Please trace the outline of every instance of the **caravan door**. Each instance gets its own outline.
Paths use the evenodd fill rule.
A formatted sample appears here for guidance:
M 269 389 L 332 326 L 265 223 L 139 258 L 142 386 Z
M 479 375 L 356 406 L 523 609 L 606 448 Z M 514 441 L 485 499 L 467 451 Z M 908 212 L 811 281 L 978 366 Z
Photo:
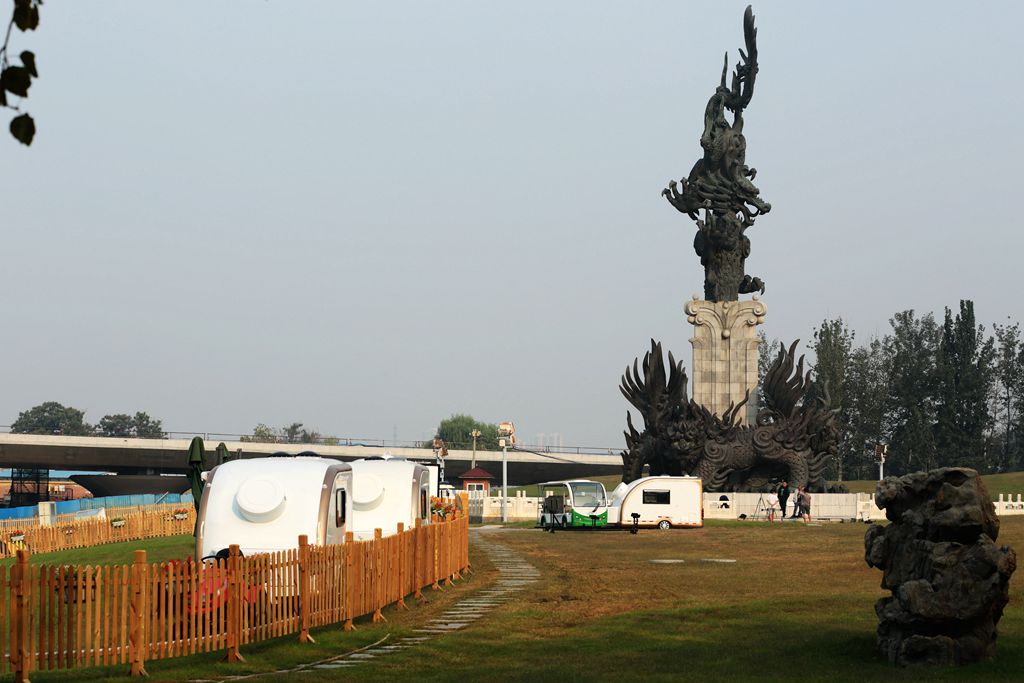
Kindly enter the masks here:
M 352 516 L 352 473 L 350 469 L 342 472 L 329 471 L 324 483 L 325 492 L 330 492 L 325 502 L 322 499 L 320 527 L 322 529 L 320 543 L 326 545 L 340 544 L 344 542 L 349 522 Z

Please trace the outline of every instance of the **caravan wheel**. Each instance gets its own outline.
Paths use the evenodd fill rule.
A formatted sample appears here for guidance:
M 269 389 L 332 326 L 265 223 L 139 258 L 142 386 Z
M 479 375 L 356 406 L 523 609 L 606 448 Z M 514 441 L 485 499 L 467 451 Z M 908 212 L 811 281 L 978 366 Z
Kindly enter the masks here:
M 672 525 L 671 524 L 669 520 L 661 520 L 658 525 L 658 528 L 662 530 L 666 530 L 670 529 Z

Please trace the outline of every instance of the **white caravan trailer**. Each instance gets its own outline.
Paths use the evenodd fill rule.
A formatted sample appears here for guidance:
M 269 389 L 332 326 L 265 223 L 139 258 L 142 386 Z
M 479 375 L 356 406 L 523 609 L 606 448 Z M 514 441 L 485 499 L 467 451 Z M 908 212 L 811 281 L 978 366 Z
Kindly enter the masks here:
M 703 502 L 702 479 L 694 477 L 662 476 L 639 478 L 628 484 L 620 483 L 612 492 L 608 512 L 608 524 L 617 524 L 623 527 L 634 526 L 633 513 L 638 515 L 637 526 L 665 529 L 676 527 L 703 527 Z
M 408 529 L 414 527 L 417 518 L 427 525 L 430 521 L 431 476 L 428 467 L 397 457 L 356 460 L 350 463 L 353 477 L 352 500 L 352 513 L 348 530 L 353 532 L 356 540 L 373 539 L 375 529 L 380 528 L 384 536 L 396 534 L 399 521 Z
M 353 509 L 352 492 L 353 475 L 349 464 L 326 458 L 297 456 L 257 458 L 231 461 L 215 467 L 208 473 L 196 524 L 196 559 L 200 561 L 228 548 L 232 544 L 238 544 L 244 555 L 297 548 L 299 535 L 307 535 L 310 544 L 325 545 L 341 543 L 350 527 Z

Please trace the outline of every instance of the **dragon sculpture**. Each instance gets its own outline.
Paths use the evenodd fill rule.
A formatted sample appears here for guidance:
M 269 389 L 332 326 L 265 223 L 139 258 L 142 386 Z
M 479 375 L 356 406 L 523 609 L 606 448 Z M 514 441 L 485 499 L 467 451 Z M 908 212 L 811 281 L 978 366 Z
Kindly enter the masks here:
M 709 301 L 736 301 L 740 293 L 765 292 L 762 279 L 745 274 L 745 259 L 750 255 L 750 241 L 744 234 L 758 215 L 769 212 L 772 206 L 759 198 L 759 189 L 752 183 L 757 170 L 747 166 L 745 161 L 746 141 L 743 132 L 743 111 L 750 102 L 758 67 L 757 60 L 756 31 L 752 9 L 748 6 L 744 15 L 744 31 L 746 51 L 740 50 L 740 60 L 732 75 L 731 86 L 727 87 L 728 59 L 726 55 L 720 84 L 708 102 L 704 117 L 704 130 L 699 142 L 705 154 L 693 167 L 688 176 L 677 183 L 673 179 L 662 193 L 675 208 L 695 221 L 698 229 L 694 239 L 694 248 L 705 270 L 705 298 Z M 732 124 L 727 121 L 726 109 L 733 114 Z M 701 210 L 705 213 L 703 219 L 698 218 Z
M 797 340 L 787 349 L 783 346 L 763 382 L 764 404 L 753 427 L 737 420 L 747 399 L 727 409 L 722 416 L 715 415 L 688 397 L 686 372 L 669 351 L 666 369 L 661 344 L 652 340 L 651 349 L 644 357 L 641 370 L 638 360 L 623 374 L 620 391 L 644 419 L 644 430 L 638 433 L 627 410 L 626 450 L 622 452 L 624 483 L 640 478 L 646 464 L 651 475 L 700 475 L 706 491 L 764 491 L 783 478 L 795 486 L 804 486 L 811 491 L 828 490 L 824 472 L 829 459 L 836 454 L 838 445 L 836 416 L 840 409 L 832 407 L 827 389 L 812 401 L 803 402 L 811 385 L 810 372 L 804 373 L 804 356 L 794 363 Z

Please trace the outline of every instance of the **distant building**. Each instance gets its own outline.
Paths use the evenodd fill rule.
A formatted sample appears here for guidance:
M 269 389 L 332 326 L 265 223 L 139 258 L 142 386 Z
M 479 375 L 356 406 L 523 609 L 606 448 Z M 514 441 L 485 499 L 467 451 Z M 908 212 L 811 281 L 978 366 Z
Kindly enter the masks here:
M 49 479 L 47 483 L 48 494 L 44 499 L 51 501 L 62 501 L 93 497 L 90 493 L 82 486 L 70 480 L 64 479 Z M 12 482 L 11 477 L 0 478 L 0 506 L 9 505 Z
M 462 489 L 469 491 L 478 491 L 489 492 L 491 481 L 496 478 L 485 470 L 479 467 L 477 467 L 463 473 L 458 478 L 462 483 Z

